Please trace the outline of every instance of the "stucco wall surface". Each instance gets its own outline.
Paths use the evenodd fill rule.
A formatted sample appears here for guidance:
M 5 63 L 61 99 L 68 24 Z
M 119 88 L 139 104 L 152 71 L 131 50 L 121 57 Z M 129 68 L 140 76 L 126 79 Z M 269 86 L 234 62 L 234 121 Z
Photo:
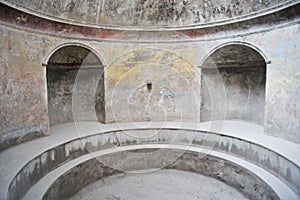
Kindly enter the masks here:
M 0 149 L 2 149 L 13 144 L 21 143 L 21 141 L 28 140 L 35 137 L 47 134 L 48 130 L 47 101 L 45 80 L 45 69 L 41 67 L 40 63 L 45 52 L 42 46 L 43 42 L 43 37 L 16 31 L 10 31 L 5 28 L 0 28 L 0 35 L 1 39 L 0 46 L 0 119 Z
M 190 106 L 197 109 L 194 113 L 200 112 L 200 105 L 189 104 L 189 99 L 183 99 L 192 89 L 196 94 L 194 103 L 198 101 L 200 94 L 200 76 L 201 70 L 194 70 L 203 63 L 207 56 L 221 45 L 236 43 L 250 46 L 262 54 L 268 64 L 266 77 L 265 116 L 264 121 L 266 133 L 278 137 L 300 143 L 300 106 L 299 93 L 300 83 L 299 60 L 300 43 L 299 39 L 299 24 L 275 29 L 264 32 L 231 38 L 229 37 L 217 40 L 185 42 L 181 41 L 158 43 L 154 41 L 145 43 L 138 43 L 108 41 L 80 40 L 73 38 L 69 39 L 51 35 L 40 35 L 26 31 L 19 30 L 0 25 L 1 38 L 0 47 L 0 77 L 1 81 L 0 90 L 0 117 L 1 121 L 0 128 L 1 148 L 24 141 L 28 137 L 35 137 L 46 134 L 48 130 L 46 70 L 41 63 L 46 63 L 53 52 L 60 45 L 72 44 L 87 46 L 95 51 L 105 66 L 104 73 L 106 77 L 105 88 L 114 88 L 116 83 L 122 83 L 117 86 L 119 95 L 113 95 L 113 101 L 119 102 L 115 111 L 122 118 L 126 119 L 128 103 L 133 101 L 121 101 L 123 86 L 129 88 L 131 93 L 126 95 L 133 98 L 138 96 L 142 90 L 146 89 L 148 79 L 147 74 L 151 74 L 151 70 L 160 67 L 158 60 L 164 62 L 161 66 L 168 66 L 169 70 L 162 73 L 153 73 L 157 78 L 163 78 L 161 83 L 172 85 L 187 93 L 181 93 L 182 103 L 180 109 L 184 109 Z M 136 66 L 140 66 L 139 70 L 127 71 L 126 65 L 130 65 L 131 52 L 137 52 Z M 152 92 L 161 86 L 152 78 Z M 124 76 L 115 76 L 115 69 L 122 74 L 126 73 L 127 80 L 122 82 Z M 172 92 L 169 91 L 170 95 L 161 98 L 172 103 Z M 172 112 L 172 106 L 158 107 L 163 112 L 168 112 L 168 107 Z M 112 122 L 110 112 L 109 108 L 106 112 L 107 122 Z M 181 83 L 189 83 L 190 88 L 182 87 Z M 147 59 L 153 59 L 152 64 L 146 63 Z M 174 115 L 175 120 L 181 120 L 178 115 Z M 160 98 L 154 98 L 153 101 L 159 102 Z M 132 107 L 146 105 L 142 103 Z M 108 98 L 105 107 L 108 108 Z M 122 66 L 116 64 L 120 61 Z M 175 71 L 178 76 L 173 76 Z M 165 54 L 160 52 L 171 52 Z M 179 59 L 178 63 L 173 62 Z M 138 74 L 142 76 L 132 76 Z M 158 91 L 157 95 L 161 95 Z
M 78 22 L 82 24 L 101 25 L 113 27 L 117 26 L 122 27 L 128 27 L 149 28 L 147 29 L 185 26 L 204 25 L 208 23 L 217 22 L 228 21 L 247 16 L 260 15 L 263 13 L 294 2 L 293 0 L 256 0 L 252 1 L 248 0 L 233 0 L 229 1 L 225 0 L 150 0 L 103 0 L 99 1 L 93 0 L 30 0 L 5 0 L 4 3 L 29 12 L 45 17 L 58 20 L 68 20 L 73 23 Z

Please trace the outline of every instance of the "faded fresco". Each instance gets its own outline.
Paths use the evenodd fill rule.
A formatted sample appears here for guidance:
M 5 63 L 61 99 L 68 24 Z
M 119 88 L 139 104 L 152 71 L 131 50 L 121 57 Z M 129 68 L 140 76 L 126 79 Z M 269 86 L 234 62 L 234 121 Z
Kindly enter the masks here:
M 256 78 L 259 72 L 253 72 L 253 78 L 248 75 L 239 74 L 233 75 L 224 73 L 227 77 L 226 81 L 231 81 L 228 89 L 233 89 L 237 82 L 244 84 L 243 88 L 252 87 L 248 90 L 241 90 L 251 92 L 248 105 L 260 102 L 258 109 L 250 112 L 261 116 L 258 121 L 263 123 L 267 134 L 299 143 L 300 117 L 299 111 L 300 107 L 299 94 L 300 83 L 299 60 L 300 41 L 295 39 L 300 37 L 299 23 L 288 27 L 234 37 L 230 35 L 226 38 L 208 41 L 191 42 L 168 42 L 160 43 L 156 40 L 151 39 L 146 43 L 141 42 L 131 43 L 105 41 L 101 42 L 62 37 L 35 33 L 25 30 L 16 29 L 2 25 L 0 29 L 1 40 L 0 45 L 0 117 L 3 123 L 0 124 L 0 144 L 2 148 L 48 133 L 51 114 L 48 109 L 47 88 L 47 82 L 46 69 L 43 65 L 46 59 L 59 45 L 77 42 L 93 48 L 104 61 L 105 69 L 105 88 L 107 92 L 104 99 L 100 91 L 97 97 L 97 114 L 105 105 L 105 122 L 123 121 L 156 120 L 175 120 L 182 117 L 187 121 L 195 118 L 195 114 L 199 115 L 200 108 L 183 99 L 187 96 L 197 103 L 200 99 L 200 78 L 198 72 L 194 70 L 213 49 L 229 42 L 245 42 L 258 48 L 265 54 L 266 68 L 265 91 L 265 100 L 261 99 L 254 103 L 254 97 L 262 97 L 257 94 L 263 89 Z M 56 86 L 68 94 L 70 82 L 55 82 Z M 237 118 L 249 121 L 255 119 L 256 115 L 246 118 L 241 113 Z M 241 94 L 240 87 L 230 93 L 232 100 L 237 93 Z M 144 33 L 144 38 L 153 36 L 154 31 Z M 59 96 L 60 90 L 56 90 L 57 98 L 65 99 L 65 95 Z M 85 89 L 85 84 L 83 90 L 85 96 L 93 93 Z M 102 87 L 102 83 L 96 79 L 89 79 L 96 82 Z M 186 92 L 190 86 L 195 93 Z M 140 109 L 142 114 L 135 113 L 134 109 Z M 238 102 L 241 108 L 241 112 L 244 108 L 242 102 Z M 147 85 L 148 82 L 152 83 L 152 87 Z M 153 77 L 145 76 L 152 73 Z M 120 108 L 125 111 L 119 113 Z M 228 58 L 221 55 L 219 58 Z M 256 60 L 249 59 L 250 63 Z M 250 84 L 245 84 L 247 80 Z
M 221 0 L 158 0 L 155 1 L 151 0 L 123 0 L 119 1 L 111 0 L 106 0 L 103 12 L 104 20 L 107 20 L 108 23 L 112 23 L 116 20 L 121 22 L 125 25 L 137 25 L 141 26 L 146 25 L 165 25 L 169 26 L 180 25 L 185 25 L 200 24 L 230 19 L 237 17 L 268 8 L 275 5 L 281 1 L 279 0 L 274 1 L 262 0 L 256 0 L 252 1 L 248 0 L 245 1 L 241 0 L 233 0 L 229 1 Z
M 179 26 L 198 25 L 232 19 L 251 14 L 268 9 L 283 3 L 288 2 L 287 0 L 204 0 L 117 0 L 67 0 L 8 0 L 7 2 L 29 9 L 35 12 L 43 13 L 49 16 L 79 21 L 85 23 L 91 23 L 101 25 L 136 26 L 143 27 L 147 26 L 151 28 L 164 26 L 168 27 Z
M 174 52 L 155 48 L 151 49 L 139 49 L 129 52 L 110 64 L 105 71 L 105 83 L 106 123 L 117 122 L 126 122 L 157 121 L 161 122 L 168 121 L 180 121 L 199 122 L 199 99 L 200 87 L 198 83 L 200 74 L 194 66 Z

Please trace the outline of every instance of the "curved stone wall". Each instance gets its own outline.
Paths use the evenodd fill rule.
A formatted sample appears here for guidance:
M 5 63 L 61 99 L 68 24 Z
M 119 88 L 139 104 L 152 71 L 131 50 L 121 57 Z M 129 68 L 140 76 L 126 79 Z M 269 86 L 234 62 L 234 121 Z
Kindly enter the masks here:
M 148 0 L 124 0 L 120 1 L 110 0 L 103 0 L 99 1 L 91 0 L 65 0 L 61 1 L 57 0 L 53 1 L 49 0 L 45 0 L 41 1 L 37 0 L 5 0 L 4 3 L 15 7 L 38 15 L 56 20 L 65 21 L 72 23 L 88 24 L 95 26 L 101 26 L 122 28 L 135 27 L 146 29 L 161 28 L 174 28 L 198 26 L 204 25 L 216 22 L 230 21 L 241 18 L 257 16 L 270 11 L 292 4 L 297 1 L 289 0 L 278 0 L 270 1 L 266 0 L 258 1 L 260 0 L 251 1 L 233 0 L 229 1 L 223 0 L 159 0 L 152 1 Z
M 46 66 L 47 82 L 48 112 L 50 125 L 72 122 L 76 119 L 82 121 L 98 121 L 95 112 L 95 102 L 98 103 L 97 109 L 99 114 L 99 121 L 103 122 L 105 113 L 104 108 L 104 88 L 103 65 L 97 55 L 87 48 L 78 45 L 73 45 L 69 44 L 56 50 L 49 59 Z M 95 99 L 95 91 L 91 91 L 94 85 L 99 85 L 98 90 L 99 95 Z M 74 116 L 75 111 L 78 115 Z
M 105 91 L 107 91 L 105 96 L 106 108 L 106 123 L 119 122 L 133 122 L 158 121 L 162 122 L 167 121 L 180 121 L 199 122 L 200 116 L 199 106 L 200 102 L 199 96 L 200 92 L 199 82 L 200 76 L 199 70 L 187 60 L 173 51 L 157 48 L 139 48 L 122 55 L 107 66 L 105 73 Z
M 16 174 L 9 187 L 7 199 L 13 200 L 22 198 L 29 189 L 44 176 L 52 170 L 69 161 L 89 153 L 109 149 L 117 148 L 121 146 L 127 146 L 149 144 L 157 144 L 174 145 L 180 144 L 186 146 L 186 151 L 190 147 L 195 147 L 200 148 L 200 152 L 204 154 L 209 154 L 211 150 L 217 151 L 243 159 L 268 171 L 276 176 L 291 188 L 296 193 L 300 195 L 300 167 L 278 153 L 260 145 L 241 139 L 215 133 L 210 133 L 192 130 L 164 129 L 144 129 L 113 131 L 97 134 L 76 139 L 48 150 L 30 161 Z M 152 157 L 162 153 L 170 160 L 165 160 L 160 167 L 165 167 L 173 163 L 181 154 L 172 156 L 165 154 L 168 150 L 164 148 L 160 151 L 152 153 Z M 118 170 L 124 170 L 124 162 L 116 163 L 111 161 L 104 163 Z M 145 154 L 143 158 L 147 157 Z
M 299 143 L 299 108 L 298 93 L 299 83 L 298 56 L 299 41 L 294 39 L 299 35 L 299 25 L 290 25 L 259 33 L 250 32 L 249 35 L 240 35 L 236 37 L 230 34 L 225 38 L 217 40 L 203 40 L 199 38 L 193 42 L 178 40 L 160 42 L 150 41 L 145 42 L 119 41 L 103 41 L 90 38 L 83 40 L 77 37 L 68 38 L 63 35 L 49 35 L 44 32 L 34 32 L 23 27 L 16 27 L 11 24 L 1 23 L 0 34 L 4 42 L 0 44 L 1 73 L 0 78 L 2 84 L 0 90 L 1 110 L 0 117 L 3 123 L 0 124 L 0 150 L 8 147 L 49 133 L 47 106 L 47 92 L 46 69 L 42 63 L 46 64 L 53 51 L 62 45 L 73 44 L 84 45 L 90 47 L 103 58 L 103 64 L 106 68 L 119 58 L 129 52 L 140 49 L 160 49 L 177 55 L 195 67 L 201 65 L 212 50 L 222 45 L 237 43 L 244 45 L 250 44 L 264 54 L 267 63 L 265 101 L 265 113 L 264 117 L 266 133 L 288 140 Z M 0 12 L 0 15 L 12 16 L 7 13 Z M 149 35 L 145 31 L 144 38 Z M 162 61 L 168 61 L 166 56 Z M 120 62 L 123 67 L 127 64 Z M 293 7 L 294 11 L 300 7 Z M 200 108 L 194 111 L 199 113 Z M 167 78 L 166 83 L 170 84 Z M 150 52 L 147 56 L 151 56 Z M 194 77 L 189 75 L 186 77 Z
M 95 50 L 98 56 L 103 57 L 103 63 L 106 68 L 118 58 L 133 50 L 142 48 L 159 49 L 166 51 L 171 51 L 183 58 L 196 67 L 202 64 L 205 57 L 216 47 L 230 43 L 250 44 L 258 49 L 266 55 L 267 70 L 266 75 L 265 105 L 264 124 L 267 133 L 284 139 L 299 143 L 299 103 L 298 99 L 299 77 L 298 63 L 299 57 L 299 41 L 294 39 L 299 35 L 299 4 L 277 12 L 240 23 L 199 29 L 175 31 L 127 31 L 100 29 L 73 25 L 56 22 L 22 12 L 0 3 L 0 13 L 1 23 L 0 34 L 3 39 L 0 45 L 0 56 L 1 72 L 0 77 L 2 84 L 0 88 L 1 111 L 0 116 L 3 123 L 0 124 L 0 150 L 49 133 L 49 124 L 47 106 L 47 93 L 46 68 L 43 68 L 54 49 L 66 44 L 82 44 Z
M 72 168 L 57 179 L 49 188 L 43 198 L 44 200 L 61 199 L 66 199 L 72 196 L 87 185 L 108 176 L 123 172 L 106 166 L 100 161 L 109 162 L 122 163 L 122 166 L 127 172 L 141 170 L 148 171 L 158 170 L 163 162 L 168 162 L 168 156 L 173 157 L 173 156 L 182 155 L 171 164 L 166 166 L 165 169 L 173 169 L 187 171 L 197 173 L 217 179 L 241 192 L 247 198 L 255 200 L 272 199 L 274 200 L 279 198 L 276 194 L 267 184 L 254 174 L 250 172 L 246 169 L 236 164 L 218 157 L 207 155 L 205 157 L 197 152 L 172 149 L 167 150 L 158 154 L 150 154 L 153 156 L 139 156 L 146 152 L 157 151 L 159 149 L 137 149 L 139 150 L 123 151 L 88 160 Z M 128 162 L 119 162 L 124 160 L 125 157 Z

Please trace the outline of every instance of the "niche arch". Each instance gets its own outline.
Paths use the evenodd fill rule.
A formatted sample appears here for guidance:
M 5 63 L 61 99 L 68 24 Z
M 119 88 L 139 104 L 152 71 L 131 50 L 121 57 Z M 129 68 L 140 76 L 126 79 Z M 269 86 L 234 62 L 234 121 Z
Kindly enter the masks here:
M 231 41 L 229 42 L 223 43 L 215 47 L 209 52 L 203 58 L 198 66 L 201 67 L 214 52 L 221 48 L 231 45 L 242 45 L 246 47 L 250 48 L 254 50 L 258 53 L 259 53 L 262 58 L 263 58 L 267 65 L 271 63 L 271 61 L 267 55 L 260 49 L 262 48 L 257 47 L 257 46 L 247 42 L 239 41 Z
M 88 50 L 94 54 L 95 54 L 95 56 L 102 62 L 100 63 L 104 63 L 104 61 L 102 57 L 96 50 L 91 47 L 87 45 L 82 43 L 73 42 L 69 42 L 67 43 L 63 43 L 58 45 L 50 51 L 50 53 L 44 58 L 43 63 L 44 66 L 47 66 L 48 63 L 53 54 L 59 50 L 60 49 L 65 48 L 63 47 L 74 46 L 81 47 Z
M 257 48 L 250 44 L 241 42 L 231 42 L 219 46 L 212 51 L 201 63 L 201 98 L 200 115 L 201 121 L 222 120 L 239 120 L 264 125 L 265 105 L 266 72 L 266 65 L 271 62 L 268 61 L 266 56 Z M 212 101 L 212 95 L 207 84 L 213 84 L 217 78 L 221 78 L 221 83 L 225 91 L 224 99 L 219 99 Z M 221 113 L 225 111 L 225 115 L 212 115 L 212 113 Z M 215 105 L 217 101 L 222 101 L 225 103 L 221 104 Z
M 47 91 L 48 105 L 48 113 L 50 125 L 60 124 L 69 122 L 80 121 L 99 121 L 103 122 L 105 114 L 104 111 L 104 70 L 103 63 L 99 55 L 91 48 L 83 44 L 71 43 L 63 44 L 55 48 L 48 57 L 44 65 L 46 66 Z M 96 86 L 94 86 L 100 84 L 100 91 L 95 91 Z

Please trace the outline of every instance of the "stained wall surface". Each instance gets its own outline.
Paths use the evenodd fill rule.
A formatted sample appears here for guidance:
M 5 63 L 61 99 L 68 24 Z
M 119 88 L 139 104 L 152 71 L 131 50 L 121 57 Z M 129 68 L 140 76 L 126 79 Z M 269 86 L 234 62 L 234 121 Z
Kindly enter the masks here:
M 99 58 L 92 52 L 84 47 L 76 45 L 67 45 L 56 50 L 51 56 L 47 63 L 47 85 L 48 107 L 48 112 L 50 123 L 50 125 L 60 124 L 68 122 L 81 121 L 98 121 L 95 110 L 96 99 L 95 98 L 95 91 L 98 85 L 99 80 L 103 75 L 103 66 Z M 101 118 L 100 122 L 103 122 L 104 110 L 104 106 L 102 102 L 97 108 L 99 117 Z M 97 99 L 104 99 L 104 86 L 99 87 L 99 94 Z
M 202 65 L 201 92 L 201 121 L 205 121 L 231 119 L 237 119 L 264 125 L 265 103 L 266 61 L 258 51 L 249 46 L 238 44 L 229 44 L 221 47 L 209 55 L 209 56 Z M 222 88 L 225 94 L 216 99 L 216 92 L 222 92 Z M 215 90 L 218 86 L 219 90 Z M 223 102 L 223 104 L 217 103 L 219 102 Z
M 200 90 L 199 79 L 199 71 L 190 63 L 184 58 L 172 51 L 161 49 L 140 48 L 125 54 L 109 65 L 105 71 L 106 95 L 106 123 L 117 122 L 160 121 L 184 121 L 199 122 L 199 94 Z
M 98 86 L 99 78 L 103 72 L 103 68 L 94 69 L 48 69 L 47 72 L 48 105 L 48 113 L 50 125 L 62 124 L 63 123 L 78 121 L 98 121 L 99 117 L 99 121 L 103 122 L 104 118 L 104 113 L 103 102 L 101 105 L 101 99 L 103 99 L 104 91 L 103 85 L 100 90 L 99 86 L 99 94 L 96 99 L 96 86 Z M 96 112 L 96 102 L 98 106 Z
M 222 120 L 243 120 L 264 126 L 265 102 L 265 84 L 266 72 L 265 67 L 224 67 L 222 68 L 218 68 L 218 73 L 214 73 L 215 70 L 203 69 L 201 75 L 206 77 L 202 81 L 201 96 L 202 100 L 201 105 L 201 121 Z M 224 101 L 224 104 L 215 104 L 211 98 L 214 95 L 207 85 L 219 78 L 223 81 L 220 83 L 224 86 L 225 94 L 225 99 L 218 99 L 218 101 Z
M 78 70 L 67 70 L 47 69 L 47 80 L 48 102 L 48 110 L 50 125 L 53 125 L 61 123 L 71 122 L 73 120 L 72 107 L 72 98 L 74 81 L 75 81 Z
M 161 85 L 172 85 L 173 91 L 181 91 L 182 109 L 190 104 L 188 97 L 184 100 L 185 95 L 192 95 L 188 87 L 182 87 L 181 83 L 188 83 L 197 95 L 194 99 L 200 99 L 200 77 L 192 75 L 200 72 L 194 71 L 212 51 L 220 45 L 236 42 L 254 46 L 262 53 L 266 61 L 271 61 L 271 65 L 267 63 L 265 105 L 265 133 L 296 142 L 300 143 L 300 117 L 299 113 L 300 107 L 299 93 L 300 83 L 299 61 L 300 41 L 296 39 L 300 36 L 298 24 L 288 26 L 261 32 L 242 35 L 233 38 L 229 37 L 212 40 L 196 40 L 192 42 L 182 42 L 167 41 L 163 43 L 151 42 L 117 42 L 113 41 L 81 40 L 74 38 L 66 38 L 56 35 L 49 35 L 11 28 L 4 25 L 0 26 L 1 40 L 0 44 L 1 58 L 1 86 L 0 90 L 1 108 L 0 116 L 1 120 L 1 149 L 29 138 L 47 134 L 48 128 L 46 69 L 42 63 L 47 61 L 54 49 L 63 44 L 73 43 L 80 43 L 88 46 L 100 55 L 105 67 L 104 72 L 106 73 L 105 88 L 113 88 L 117 86 L 116 92 L 120 92 L 123 86 L 129 90 L 126 90 L 133 99 L 122 100 L 122 92 L 109 99 L 110 95 L 105 95 L 106 113 L 107 123 L 115 120 L 111 112 L 117 112 L 119 118 L 131 120 L 128 116 L 127 109 L 130 102 L 134 102 L 135 97 L 147 90 L 147 81 L 152 81 L 152 88 L 154 97 L 153 101 L 160 101 L 155 91 L 163 91 Z M 158 83 L 156 79 L 149 80 L 145 75 L 148 70 L 152 70 L 158 67 L 157 62 L 141 63 L 149 58 L 165 62 L 171 73 L 154 73 L 156 77 L 163 76 Z M 160 96 L 165 102 L 169 101 L 168 105 L 172 105 L 172 91 L 168 91 L 167 95 Z M 132 71 L 126 66 L 130 64 L 132 58 L 137 66 L 142 66 Z M 144 103 L 130 104 L 136 109 L 144 109 Z M 116 111 L 110 110 L 109 104 L 110 100 L 118 106 Z M 164 107 L 157 106 L 158 113 L 165 112 Z M 178 63 L 170 62 L 168 58 L 177 59 Z M 91 92 L 96 94 L 97 84 Z M 174 115 L 175 120 L 181 120 L 178 115 Z M 158 54 L 167 50 L 170 54 Z M 156 52 L 158 56 L 164 59 L 155 59 Z M 167 110 L 173 110 L 171 106 L 166 106 Z M 130 52 L 138 52 L 132 57 Z M 197 105 L 197 111 L 200 111 L 200 105 Z M 121 82 L 126 78 L 129 82 Z M 148 49 L 139 52 L 139 49 Z M 181 66 L 188 66 L 187 69 Z
M 296 142 L 300 142 L 300 137 L 299 139 L 300 131 L 300 79 L 299 60 L 300 40 L 299 42 L 300 33 L 299 29 L 290 29 L 286 28 L 281 31 L 278 30 L 276 35 L 268 35 L 265 42 L 269 44 L 265 49 L 266 53 L 268 53 L 272 62 L 267 68 L 266 113 L 266 121 L 265 126 L 266 132 L 272 135 L 283 138 L 287 138 L 292 141 Z M 281 38 L 279 43 L 277 38 Z
M 79 1 L 73 0 L 12 0 L 4 0 L 5 3 L 45 16 L 65 20 L 73 20 L 83 23 L 87 23 L 95 25 L 122 26 L 127 27 L 132 26 L 145 28 L 166 27 L 174 27 L 192 25 L 202 25 L 208 23 L 236 19 L 245 16 L 249 16 L 278 7 L 294 1 L 288 0 L 275 0 L 271 1 L 265 0 L 234 0 L 230 1 L 222 0 L 157 0 L 121 0 L 117 1 L 113 0 L 103 0 L 99 1 L 93 0 L 83 0 Z
M 0 149 L 2 149 L 17 143 L 44 135 L 48 134 L 48 124 L 47 105 L 45 68 L 41 67 L 41 61 L 45 52 L 42 46 L 44 42 L 44 38 L 41 36 L 29 34 L 25 34 L 17 31 L 10 31 L 7 29 L 1 27 L 0 32 L 1 41 L 0 44 L 0 121 Z

